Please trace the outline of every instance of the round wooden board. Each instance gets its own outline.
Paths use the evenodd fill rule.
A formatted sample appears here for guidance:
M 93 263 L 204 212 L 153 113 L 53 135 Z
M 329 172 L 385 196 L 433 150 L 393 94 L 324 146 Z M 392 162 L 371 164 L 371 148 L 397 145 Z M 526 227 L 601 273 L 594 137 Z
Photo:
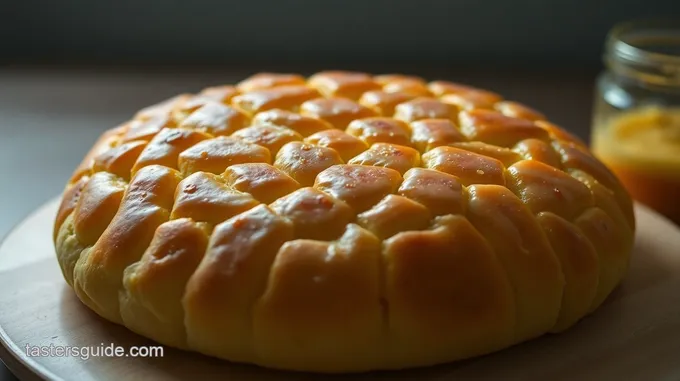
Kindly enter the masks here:
M 459 379 L 586 380 L 680 380 L 680 229 L 647 208 L 636 204 L 638 228 L 631 268 L 627 278 L 599 310 L 563 334 L 546 336 L 491 355 L 447 365 L 403 371 L 336 376 L 331 378 L 354 380 L 438 380 Z M 125 379 L 174 380 L 217 379 L 242 380 L 318 380 L 321 376 L 268 370 L 252 366 L 229 363 L 197 354 L 166 348 L 163 357 L 152 358 L 110 357 L 27 357 L 25 346 L 96 346 L 113 344 L 126 347 L 155 344 L 121 327 L 103 320 L 82 305 L 63 279 L 55 258 L 51 238 L 51 228 L 59 200 L 54 200 L 39 209 L 20 224 L 8 235 L 0 248 L 0 333 L 2 359 L 21 379 L 75 380 L 118 380 Z

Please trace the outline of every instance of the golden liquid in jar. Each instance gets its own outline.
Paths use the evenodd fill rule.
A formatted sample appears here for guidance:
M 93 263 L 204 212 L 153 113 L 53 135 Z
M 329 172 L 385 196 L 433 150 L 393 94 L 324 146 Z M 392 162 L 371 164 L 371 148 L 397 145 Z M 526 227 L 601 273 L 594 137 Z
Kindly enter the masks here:
M 608 120 L 605 125 L 595 126 L 592 138 L 592 152 L 614 172 L 635 199 L 680 224 L 680 108 L 666 108 L 650 107 L 630 111 Z

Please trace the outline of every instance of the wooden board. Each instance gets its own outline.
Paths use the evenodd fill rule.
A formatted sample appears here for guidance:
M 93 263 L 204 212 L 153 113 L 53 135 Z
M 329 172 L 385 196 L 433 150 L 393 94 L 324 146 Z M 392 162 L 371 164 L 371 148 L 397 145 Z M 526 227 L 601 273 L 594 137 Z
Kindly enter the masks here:
M 680 229 L 647 208 L 637 205 L 636 212 L 639 227 L 630 272 L 624 282 L 597 312 L 563 334 L 551 335 L 484 357 L 436 367 L 403 371 L 331 377 L 335 379 L 360 380 L 422 380 L 429 381 L 455 379 L 588 380 L 680 380 Z M 94 346 L 114 344 L 129 347 L 135 345 L 154 345 L 150 341 L 129 332 L 123 327 L 104 321 L 82 305 L 64 281 L 55 259 L 51 238 L 51 228 L 58 201 L 53 200 L 30 216 L 11 233 L 0 247 L 0 340 L 4 346 L 0 354 L 9 367 L 22 379 L 77 380 L 122 380 L 126 379 L 173 380 L 217 379 L 240 380 L 319 380 L 321 376 L 266 370 L 252 366 L 233 364 L 197 354 L 166 348 L 162 358 L 94 357 L 84 360 L 79 357 L 27 357 L 24 346 Z

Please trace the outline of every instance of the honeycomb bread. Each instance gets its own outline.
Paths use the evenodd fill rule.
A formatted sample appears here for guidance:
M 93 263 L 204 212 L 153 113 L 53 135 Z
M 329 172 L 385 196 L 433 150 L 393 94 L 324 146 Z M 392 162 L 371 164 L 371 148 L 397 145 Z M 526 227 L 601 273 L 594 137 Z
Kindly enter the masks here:
M 138 112 L 132 120 L 104 133 L 68 181 L 54 227 L 55 250 L 65 279 L 83 303 L 102 317 L 163 344 L 233 361 L 289 370 L 336 373 L 425 366 L 487 354 L 551 332 L 562 332 L 598 308 L 627 273 L 635 226 L 631 199 L 615 176 L 589 152 L 585 145 L 535 110 L 485 90 L 444 81 L 429 82 L 414 76 L 328 71 L 307 78 L 300 75 L 261 73 L 232 86 L 209 87 L 196 95 L 184 94 Z

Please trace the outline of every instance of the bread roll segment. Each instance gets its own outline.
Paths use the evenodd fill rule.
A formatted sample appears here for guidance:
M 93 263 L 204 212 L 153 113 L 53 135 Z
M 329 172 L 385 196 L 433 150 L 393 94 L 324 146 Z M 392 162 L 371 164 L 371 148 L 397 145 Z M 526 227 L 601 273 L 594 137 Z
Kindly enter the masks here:
M 579 141 L 538 111 L 490 91 L 461 84 L 398 74 L 380 75 L 335 70 L 308 76 L 286 73 L 259 73 L 236 84 L 210 87 L 197 94 L 184 94 L 137 112 L 132 119 L 104 133 L 69 179 L 54 224 L 54 246 L 63 277 L 83 303 L 106 319 L 163 344 L 232 361 L 288 370 L 335 373 L 418 367 L 450 362 L 494 352 L 551 332 L 563 332 L 597 309 L 627 274 L 635 231 L 632 199 L 615 176 Z

